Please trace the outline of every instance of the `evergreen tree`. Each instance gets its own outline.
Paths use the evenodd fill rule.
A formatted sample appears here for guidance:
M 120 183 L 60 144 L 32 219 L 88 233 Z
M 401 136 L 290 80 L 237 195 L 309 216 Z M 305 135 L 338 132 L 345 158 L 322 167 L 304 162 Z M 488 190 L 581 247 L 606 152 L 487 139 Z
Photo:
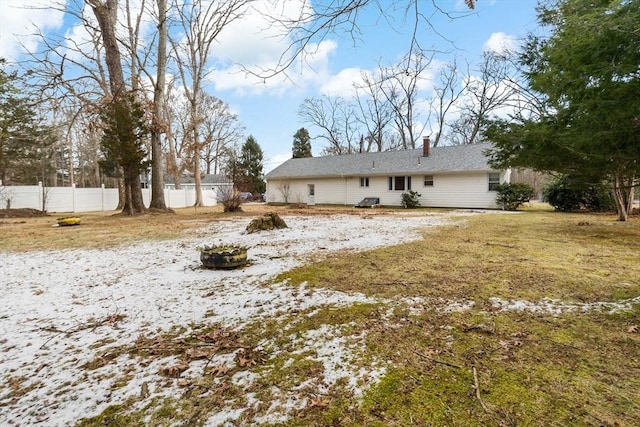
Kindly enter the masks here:
M 104 127 L 102 141 L 103 152 L 106 159 L 102 164 L 112 166 L 117 165 L 122 169 L 125 187 L 125 204 L 123 212 L 131 215 L 145 211 L 140 184 L 140 173 L 149 167 L 148 154 L 145 143 L 149 130 L 145 117 L 145 112 L 143 107 L 132 94 L 127 94 L 105 105 L 101 112 L 101 119 Z
M 237 190 L 243 192 L 249 192 L 253 194 L 266 192 L 266 184 L 263 178 L 263 152 L 256 140 L 253 136 L 249 136 L 241 148 L 238 156 L 230 156 L 228 168 L 231 177 Z
M 292 158 L 299 158 L 312 157 L 312 149 L 311 145 L 309 132 L 304 128 L 300 128 L 294 135 L 292 151 Z
M 0 179 L 4 185 L 11 184 L 36 184 L 39 180 L 46 184 L 46 177 L 55 171 L 51 165 L 50 158 L 52 153 L 50 148 L 54 141 L 50 128 L 42 125 L 40 119 L 32 106 L 36 103 L 29 97 L 17 73 L 5 71 L 5 59 L 0 58 Z
M 496 148 L 490 153 L 494 167 L 523 166 L 548 171 L 553 171 L 612 183 L 614 197 L 619 220 L 624 221 L 632 208 L 634 186 L 640 171 L 640 78 L 638 56 L 640 41 L 637 31 L 640 20 L 640 1 L 616 0 L 560 0 L 539 9 L 539 21 L 549 28 L 548 36 L 530 38 L 520 59 L 530 88 L 539 95 L 539 101 L 543 107 L 537 109 L 538 114 L 494 122 L 487 132 L 487 137 L 494 142 Z

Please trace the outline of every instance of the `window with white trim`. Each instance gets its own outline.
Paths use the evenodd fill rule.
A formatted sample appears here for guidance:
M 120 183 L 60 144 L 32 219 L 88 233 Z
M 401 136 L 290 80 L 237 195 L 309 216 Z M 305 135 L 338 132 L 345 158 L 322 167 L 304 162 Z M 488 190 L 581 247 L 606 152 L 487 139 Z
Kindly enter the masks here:
M 411 176 L 390 176 L 388 179 L 388 187 L 389 191 L 400 191 L 411 190 Z
M 423 186 L 427 187 L 432 186 L 434 186 L 434 179 L 433 175 L 425 175 L 424 177 L 424 181 Z
M 360 177 L 360 187 L 369 187 L 369 177 Z
M 497 191 L 497 188 L 500 184 L 500 173 L 489 173 L 488 176 L 488 190 L 491 191 Z

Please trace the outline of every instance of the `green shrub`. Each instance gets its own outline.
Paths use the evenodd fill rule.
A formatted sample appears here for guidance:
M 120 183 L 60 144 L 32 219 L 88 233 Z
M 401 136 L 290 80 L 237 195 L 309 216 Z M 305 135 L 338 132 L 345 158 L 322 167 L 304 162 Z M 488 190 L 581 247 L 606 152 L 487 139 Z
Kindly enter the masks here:
M 497 195 L 496 200 L 498 205 L 502 206 L 504 210 L 514 211 L 524 203 L 529 202 L 534 193 L 534 189 L 529 184 L 523 183 L 505 183 L 497 186 Z
M 420 198 L 421 196 L 422 195 L 415 191 L 410 190 L 405 192 L 402 195 L 402 206 L 405 208 L 414 208 L 420 206 L 419 196 Z
M 587 182 L 583 178 L 567 175 L 561 175 L 555 179 L 547 186 L 543 189 L 543 199 L 559 211 L 567 212 L 583 209 L 591 211 L 606 211 L 615 209 L 610 187 L 607 182 L 604 181 L 594 184 Z
M 557 210 L 565 212 L 574 211 L 579 209 L 581 204 L 581 191 L 575 188 L 566 176 L 562 176 L 555 179 L 543 189 L 543 200 L 547 202 Z

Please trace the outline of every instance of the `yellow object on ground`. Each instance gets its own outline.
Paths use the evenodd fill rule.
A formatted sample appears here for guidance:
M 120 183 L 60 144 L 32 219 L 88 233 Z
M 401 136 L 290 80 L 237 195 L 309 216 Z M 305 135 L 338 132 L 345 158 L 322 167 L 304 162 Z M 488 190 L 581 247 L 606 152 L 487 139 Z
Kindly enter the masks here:
M 59 218 L 57 219 L 59 227 L 60 226 L 68 226 L 79 225 L 81 220 L 79 217 L 62 217 L 64 218 Z

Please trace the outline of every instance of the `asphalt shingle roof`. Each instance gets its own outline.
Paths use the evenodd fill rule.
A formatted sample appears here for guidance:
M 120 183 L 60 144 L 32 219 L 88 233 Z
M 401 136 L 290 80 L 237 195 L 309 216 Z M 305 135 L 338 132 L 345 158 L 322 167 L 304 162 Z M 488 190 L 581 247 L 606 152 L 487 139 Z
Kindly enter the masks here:
M 201 183 L 206 184 L 217 184 L 215 183 L 225 184 L 230 183 L 230 179 L 224 175 L 220 174 L 206 174 L 201 178 Z M 195 183 L 195 179 L 191 176 L 181 176 L 181 184 L 190 184 Z M 173 176 L 169 175 L 165 175 L 165 183 L 171 184 L 175 183 L 174 182 Z
M 307 177 L 360 176 L 422 174 L 474 171 L 489 171 L 493 170 L 488 164 L 488 159 L 484 154 L 485 150 L 493 147 L 489 144 L 476 144 L 472 145 L 447 146 L 430 148 L 430 155 L 424 158 L 422 148 L 416 149 L 319 157 L 292 159 L 288 160 L 267 174 L 265 179 L 299 178 Z

